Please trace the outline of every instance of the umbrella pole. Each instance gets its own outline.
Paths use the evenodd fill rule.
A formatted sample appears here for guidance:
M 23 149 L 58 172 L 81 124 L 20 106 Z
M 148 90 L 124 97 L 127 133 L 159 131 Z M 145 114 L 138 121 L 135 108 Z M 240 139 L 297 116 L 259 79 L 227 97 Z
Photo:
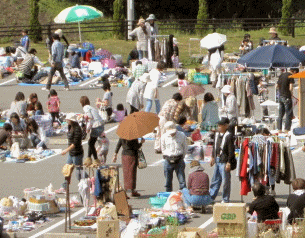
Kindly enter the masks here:
M 78 21 L 79 34 L 80 44 L 82 42 L 81 35 L 81 34 L 80 21 L 79 23 Z

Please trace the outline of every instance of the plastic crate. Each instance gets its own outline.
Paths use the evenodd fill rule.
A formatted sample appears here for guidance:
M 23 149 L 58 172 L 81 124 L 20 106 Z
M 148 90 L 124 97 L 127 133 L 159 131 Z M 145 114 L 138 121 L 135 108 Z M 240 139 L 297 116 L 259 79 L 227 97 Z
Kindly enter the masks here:
M 165 197 L 150 197 L 149 200 L 150 205 L 154 208 L 163 208 L 163 207 L 165 204 L 167 200 L 167 198 Z
M 210 78 L 209 80 L 209 75 L 207 74 L 195 73 L 194 76 L 193 81 L 194 79 L 194 83 L 202 84 L 204 85 L 209 84 Z

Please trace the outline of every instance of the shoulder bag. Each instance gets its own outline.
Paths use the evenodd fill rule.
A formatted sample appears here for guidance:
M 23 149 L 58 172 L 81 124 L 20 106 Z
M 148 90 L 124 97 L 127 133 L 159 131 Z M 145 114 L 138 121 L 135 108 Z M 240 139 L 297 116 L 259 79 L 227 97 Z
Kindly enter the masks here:
M 143 152 L 142 149 L 139 149 L 138 152 L 138 167 L 139 169 L 143 169 L 147 167 L 147 163 Z

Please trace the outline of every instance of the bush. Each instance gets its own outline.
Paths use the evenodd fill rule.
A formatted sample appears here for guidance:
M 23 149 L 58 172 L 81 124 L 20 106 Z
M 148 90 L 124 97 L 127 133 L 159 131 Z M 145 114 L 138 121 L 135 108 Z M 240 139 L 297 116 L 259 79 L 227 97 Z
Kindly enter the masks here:
M 200 35 L 202 34 L 207 30 L 203 29 L 199 29 L 209 26 L 206 24 L 204 24 L 204 20 L 208 19 L 208 8 L 207 1 L 205 0 L 199 0 L 199 7 L 198 11 L 197 20 L 200 20 L 198 21 L 197 22 L 196 29 L 196 33 Z
M 282 12 L 282 16 L 281 21 L 280 28 L 279 28 L 281 32 L 285 35 L 289 35 L 287 34 L 291 33 L 290 23 L 290 19 L 292 16 L 292 0 L 283 0 Z
M 113 20 L 118 22 L 116 22 L 114 27 L 116 36 L 118 36 L 118 38 L 123 38 L 124 34 L 124 23 L 125 17 L 124 12 L 124 0 L 115 0 L 113 4 L 114 13 L 113 16 Z
M 30 10 L 30 39 L 35 43 L 42 40 L 42 29 L 38 19 L 39 13 L 39 6 L 38 4 L 39 0 L 29 0 Z

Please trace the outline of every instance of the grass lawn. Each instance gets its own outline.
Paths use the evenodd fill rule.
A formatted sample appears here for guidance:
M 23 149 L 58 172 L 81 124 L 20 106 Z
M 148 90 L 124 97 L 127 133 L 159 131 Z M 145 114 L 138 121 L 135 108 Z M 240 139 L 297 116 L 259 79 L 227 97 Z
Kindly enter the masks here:
M 82 38 L 83 38 L 83 42 L 88 41 L 94 44 L 96 49 L 101 48 L 106 49 L 115 54 L 122 55 L 125 62 L 129 53 L 136 45 L 136 41 L 128 41 L 116 39 L 112 34 L 108 32 L 109 33 L 83 33 Z M 191 48 L 189 48 L 190 38 L 203 38 L 204 36 L 193 35 L 171 32 L 169 32 L 177 38 L 179 45 L 180 61 L 183 62 L 186 68 L 193 68 L 196 64 L 192 63 L 189 56 L 189 51 L 190 49 L 192 54 L 205 54 L 208 52 L 204 49 L 200 49 L 199 41 L 191 41 Z M 239 45 L 243 37 L 246 32 L 242 31 L 219 31 L 219 32 L 227 35 L 228 40 L 225 46 L 225 52 L 231 53 L 234 52 L 238 52 Z M 296 28 L 296 38 L 292 38 L 291 36 L 282 36 L 280 33 L 279 36 L 284 40 L 288 40 L 289 45 L 305 45 L 305 41 L 300 35 L 305 35 L 305 31 L 301 28 Z M 269 39 L 268 28 L 263 30 L 247 32 L 251 34 L 251 39 L 254 43 L 254 47 L 258 46 L 259 39 L 262 38 Z M 36 44 L 31 44 L 31 46 L 37 49 L 38 55 L 42 61 L 47 61 L 48 57 L 48 53 L 44 42 Z M 78 43 L 78 35 L 68 35 L 67 38 L 71 43 Z M 168 34 L 168 32 L 161 32 L 161 34 Z M 0 46 L 6 46 L 10 44 L 4 44 Z

